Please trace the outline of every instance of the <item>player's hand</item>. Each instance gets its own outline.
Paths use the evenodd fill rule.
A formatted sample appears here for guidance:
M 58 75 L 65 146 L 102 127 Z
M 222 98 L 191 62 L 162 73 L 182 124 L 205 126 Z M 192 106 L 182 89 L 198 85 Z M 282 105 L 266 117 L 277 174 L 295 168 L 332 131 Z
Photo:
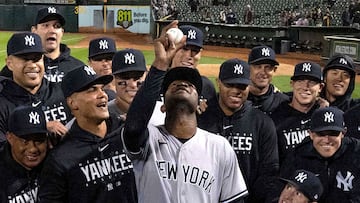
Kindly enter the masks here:
M 153 66 L 159 69 L 165 71 L 169 68 L 173 58 L 178 50 L 184 46 L 186 42 L 186 36 L 184 36 L 182 40 L 178 43 L 176 44 L 168 39 L 166 32 L 171 28 L 176 28 L 178 23 L 177 19 L 176 21 L 173 21 L 162 29 L 160 37 L 154 40 L 155 59 L 153 63 Z
M 198 113 L 199 115 L 203 113 L 207 108 L 208 107 L 207 103 L 207 99 L 200 99 L 199 104 Z
M 330 105 L 330 104 L 326 99 L 319 97 L 317 97 L 317 103 L 319 104 L 320 108 L 327 107 L 331 106 Z
M 49 123 L 48 121 L 46 125 L 48 132 L 49 130 L 49 133 L 58 135 L 63 136 L 68 132 L 68 129 L 59 121 L 49 121 Z

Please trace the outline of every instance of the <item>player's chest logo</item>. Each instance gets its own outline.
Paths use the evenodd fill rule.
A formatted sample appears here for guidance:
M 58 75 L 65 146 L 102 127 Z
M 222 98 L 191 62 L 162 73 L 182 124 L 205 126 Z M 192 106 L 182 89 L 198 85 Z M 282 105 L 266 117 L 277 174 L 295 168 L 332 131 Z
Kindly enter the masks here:
M 337 188 L 338 188 L 344 191 L 349 191 L 353 189 L 353 181 L 355 178 L 353 174 L 347 170 L 345 174 L 344 173 L 345 177 L 340 171 L 338 171 L 336 177 L 337 184 Z
M 174 181 L 181 181 L 185 184 L 189 184 L 200 187 L 204 192 L 210 193 L 213 185 L 215 181 L 215 177 L 208 171 L 195 166 L 187 165 L 179 165 L 179 167 L 174 163 L 164 160 L 158 160 L 156 161 L 158 173 L 160 178 L 169 180 Z
M 225 138 L 227 138 L 235 152 L 238 154 L 240 153 L 245 154 L 251 154 L 251 153 L 253 146 L 253 134 L 251 133 L 231 133 Z
M 11 202 L 18 203 L 18 202 L 25 203 L 30 203 L 37 202 L 37 200 L 38 188 L 37 183 L 34 188 L 27 188 L 27 189 L 20 192 L 20 194 L 13 195 L 9 195 L 8 198 L 8 202 L 11 203 Z
M 295 129 L 296 130 L 291 129 L 288 131 L 284 130 L 283 133 L 283 137 L 279 139 L 283 139 L 285 142 L 285 148 L 287 149 L 294 148 L 299 144 L 308 136 L 309 136 L 309 133 L 307 129 L 297 129 L 299 128 Z

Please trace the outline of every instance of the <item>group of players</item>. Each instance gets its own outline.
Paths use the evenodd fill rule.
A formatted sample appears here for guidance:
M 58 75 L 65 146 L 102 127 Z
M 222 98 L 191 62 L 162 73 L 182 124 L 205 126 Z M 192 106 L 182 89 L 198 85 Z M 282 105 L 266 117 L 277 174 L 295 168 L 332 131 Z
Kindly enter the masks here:
M 351 95 L 354 90 L 356 73 L 353 60 L 345 55 L 337 55 L 331 58 L 324 68 L 309 60 L 296 65 L 290 83 L 293 90 L 289 93 L 281 93 L 271 82 L 278 65 L 274 51 L 265 45 L 252 48 L 247 61 L 236 58 L 227 60 L 221 64 L 216 83 L 217 93 L 213 83 L 196 69 L 203 49 L 203 32 L 191 25 L 179 25 L 177 20 L 163 28 L 160 37 L 154 40 L 155 59 L 148 70 L 142 51 L 130 48 L 117 51 L 115 40 L 105 37 L 89 41 L 88 65 L 70 56 L 70 49 L 61 42 L 65 20 L 55 7 L 50 6 L 39 10 L 31 32 L 16 33 L 8 40 L 6 66 L 1 70 L 0 87 L 0 202 L 247 202 L 360 202 L 360 166 L 359 119 L 357 115 L 360 110 L 359 100 L 352 99 Z M 178 44 L 168 40 L 166 30 L 179 26 L 185 36 Z

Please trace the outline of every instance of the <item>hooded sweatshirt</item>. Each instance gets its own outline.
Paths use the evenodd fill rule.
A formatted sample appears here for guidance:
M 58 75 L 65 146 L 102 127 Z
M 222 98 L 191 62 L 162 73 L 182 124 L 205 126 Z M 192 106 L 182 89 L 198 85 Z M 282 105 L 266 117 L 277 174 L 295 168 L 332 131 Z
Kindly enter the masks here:
M 61 122 L 65 125 L 73 117 L 67 105 L 61 89 L 59 84 L 49 82 L 45 79 L 42 80 L 42 84 L 38 91 L 34 94 L 32 94 L 16 83 L 11 79 L 2 77 L 0 80 L 0 145 L 6 140 L 5 135 L 8 129 L 8 119 L 10 114 L 16 106 L 23 105 L 42 106 L 45 115 L 46 121 L 50 121 L 57 120 Z

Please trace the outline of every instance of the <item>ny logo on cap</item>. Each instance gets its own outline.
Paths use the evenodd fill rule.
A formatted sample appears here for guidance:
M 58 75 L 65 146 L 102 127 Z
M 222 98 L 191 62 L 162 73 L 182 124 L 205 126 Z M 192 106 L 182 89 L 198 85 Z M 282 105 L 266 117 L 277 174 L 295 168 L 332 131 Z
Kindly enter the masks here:
M 339 63 L 346 65 L 347 65 L 347 63 L 346 59 L 342 58 L 340 58 Z
M 311 72 L 311 64 L 309 63 L 304 63 L 302 69 L 303 72 Z
M 133 53 L 126 53 L 124 57 L 125 57 L 125 63 L 128 64 L 134 64 L 135 62 L 135 57 Z
M 187 38 L 192 39 L 196 39 L 196 34 L 197 34 L 195 30 L 189 30 L 188 33 Z
M 270 52 L 269 48 L 262 48 L 261 53 L 262 56 L 268 56 L 269 57 L 270 56 Z
M 300 172 L 295 178 L 298 182 L 303 183 L 307 178 L 307 174 L 303 172 Z
M 29 123 L 36 125 L 36 124 L 40 124 L 40 115 L 36 112 L 30 112 L 29 115 Z
M 331 123 L 335 122 L 334 121 L 334 113 L 332 112 L 325 112 L 324 117 L 324 122 Z
M 99 43 L 99 49 L 104 49 L 102 50 L 107 49 L 108 49 L 108 41 L 106 40 L 100 40 Z
M 34 37 L 30 35 L 31 36 L 27 35 L 24 37 L 25 43 L 25 45 L 30 46 L 30 47 L 35 45 L 35 38 Z
M 239 74 L 243 74 L 243 66 L 240 64 L 236 64 L 234 67 L 234 73 Z
M 84 67 L 84 71 L 86 71 L 87 75 L 96 75 L 96 72 L 93 70 L 94 69 L 88 66 L 84 66 L 83 69 Z
M 48 13 L 57 13 L 56 8 L 54 7 L 48 7 Z

